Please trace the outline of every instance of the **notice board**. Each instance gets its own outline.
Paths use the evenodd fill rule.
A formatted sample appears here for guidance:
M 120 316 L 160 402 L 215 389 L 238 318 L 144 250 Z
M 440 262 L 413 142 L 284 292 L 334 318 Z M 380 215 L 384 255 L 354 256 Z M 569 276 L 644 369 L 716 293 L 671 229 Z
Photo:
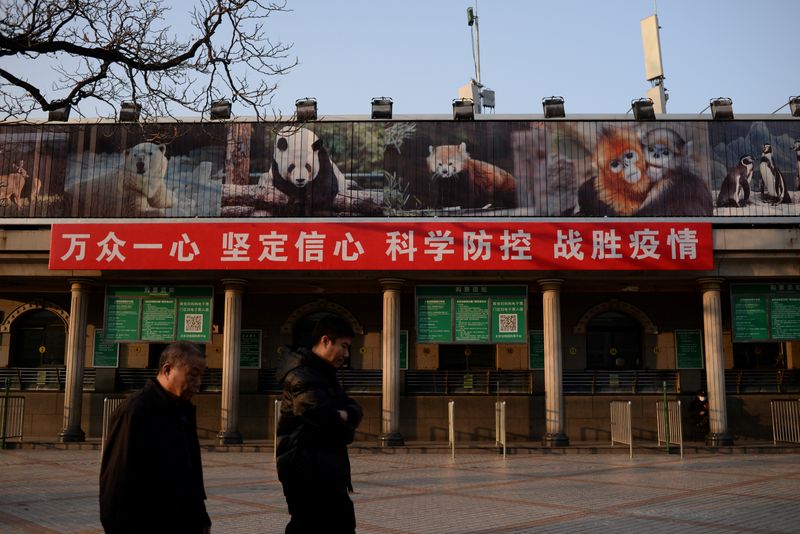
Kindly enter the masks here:
M 211 325 L 213 302 L 213 288 L 204 286 L 109 286 L 106 290 L 105 307 L 104 342 L 169 342 L 174 341 L 211 342 Z
M 781 341 L 800 340 L 800 283 L 777 283 L 739 284 L 731 284 L 731 297 L 733 342 Z
M 417 286 L 416 291 L 416 312 L 417 342 L 422 343 L 488 344 L 493 343 L 526 343 L 527 286 L 457 286 Z

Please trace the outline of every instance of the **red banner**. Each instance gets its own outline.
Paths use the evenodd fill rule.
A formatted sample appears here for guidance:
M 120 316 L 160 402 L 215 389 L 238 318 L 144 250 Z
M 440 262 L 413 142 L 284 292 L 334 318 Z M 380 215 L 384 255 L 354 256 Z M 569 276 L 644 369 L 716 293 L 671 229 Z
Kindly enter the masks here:
M 433 220 L 422 222 L 395 221 L 391 222 L 214 222 L 53 224 L 51 236 L 50 269 L 111 270 L 485 270 L 508 271 L 531 270 L 707 270 L 714 267 L 711 223 L 669 222 L 495 222 L 473 221 L 451 222 Z

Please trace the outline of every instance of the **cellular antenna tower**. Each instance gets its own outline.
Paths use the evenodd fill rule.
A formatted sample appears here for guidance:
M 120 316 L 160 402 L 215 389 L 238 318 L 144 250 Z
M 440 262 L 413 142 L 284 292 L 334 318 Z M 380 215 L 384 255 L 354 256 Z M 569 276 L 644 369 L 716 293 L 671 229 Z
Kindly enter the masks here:
M 472 54 L 475 72 L 475 76 L 471 79 L 469 83 L 459 89 L 458 94 L 459 98 L 467 98 L 473 100 L 474 114 L 481 114 L 484 108 L 494 109 L 495 105 L 495 94 L 493 90 L 484 87 L 481 81 L 480 47 L 479 32 L 478 1 L 476 0 L 474 10 L 472 6 L 467 8 L 467 20 L 471 33 Z
M 646 80 L 651 83 L 651 88 L 647 91 L 646 96 L 652 100 L 655 113 L 666 114 L 666 104 L 668 97 L 664 84 L 665 79 L 661 55 L 660 34 L 657 13 L 641 20 L 641 28 L 646 76 Z

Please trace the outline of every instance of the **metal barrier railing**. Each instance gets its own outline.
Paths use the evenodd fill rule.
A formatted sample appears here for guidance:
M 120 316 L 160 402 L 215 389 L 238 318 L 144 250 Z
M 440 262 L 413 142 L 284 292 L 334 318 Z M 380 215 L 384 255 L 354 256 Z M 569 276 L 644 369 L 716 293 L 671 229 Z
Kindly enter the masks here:
M 725 373 L 726 392 L 730 394 L 759 393 L 795 393 L 800 392 L 800 370 L 794 369 L 727 369 Z
M 454 458 L 455 452 L 455 402 L 451 400 L 448 403 L 448 444 L 451 449 L 451 458 Z
M 770 402 L 772 422 L 773 438 L 773 444 L 777 445 L 777 441 L 795 443 L 800 443 L 800 400 L 796 401 L 784 400 L 774 400 Z
M 668 390 L 677 393 L 680 389 L 679 373 L 675 370 L 623 370 L 619 371 L 599 370 L 564 370 L 562 374 L 563 393 L 578 394 L 618 394 L 661 393 L 665 382 Z
M 616 443 L 627 444 L 629 447 L 629 455 L 632 459 L 633 449 L 631 423 L 631 401 L 611 401 L 610 405 L 611 415 L 611 436 L 612 446 Z
M 496 438 L 496 446 L 502 446 L 503 458 L 506 458 L 506 446 L 507 442 L 506 437 L 506 401 L 495 402 L 495 416 Z
M 410 395 L 419 394 L 487 394 L 496 393 L 515 394 L 532 394 L 534 389 L 533 371 L 483 370 L 412 370 L 405 371 L 405 393 Z
M 2 449 L 6 449 L 6 441 L 15 439 L 21 443 L 23 436 L 24 410 L 25 398 L 21 396 L 12 396 L 6 395 L 0 398 L 0 429 L 1 445 Z
M 117 408 L 122 404 L 126 397 L 122 396 L 116 396 L 112 397 L 108 397 L 104 398 L 103 405 L 102 433 L 101 442 L 101 457 L 102 459 L 103 452 L 108 435 L 109 425 L 112 417 Z
M 667 401 L 666 406 L 664 401 L 656 401 L 658 445 L 660 447 L 664 442 L 669 453 L 671 444 L 679 445 L 681 458 L 683 458 L 682 416 L 681 415 L 681 400 L 676 401 Z

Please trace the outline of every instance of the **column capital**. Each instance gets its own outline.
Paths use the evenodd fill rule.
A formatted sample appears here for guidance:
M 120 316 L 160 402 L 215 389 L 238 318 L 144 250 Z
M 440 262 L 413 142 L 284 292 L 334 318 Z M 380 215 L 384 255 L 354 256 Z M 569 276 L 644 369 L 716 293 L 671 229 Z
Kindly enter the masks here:
M 225 290 L 238 290 L 243 291 L 246 285 L 247 287 L 248 281 L 244 279 L 234 278 L 225 278 L 220 280 Z
M 719 277 L 706 277 L 697 279 L 697 283 L 698 283 L 703 291 L 720 291 L 722 286 L 725 281 L 725 278 Z
M 403 285 L 404 285 L 405 281 L 404 279 L 396 278 L 380 278 L 379 281 L 381 285 L 383 290 L 400 290 Z
M 552 290 L 559 291 L 565 279 L 553 278 L 538 279 L 537 282 L 540 286 L 543 291 L 548 291 Z
M 89 289 L 95 285 L 95 281 L 91 279 L 85 278 L 71 278 L 67 280 L 72 289 Z

